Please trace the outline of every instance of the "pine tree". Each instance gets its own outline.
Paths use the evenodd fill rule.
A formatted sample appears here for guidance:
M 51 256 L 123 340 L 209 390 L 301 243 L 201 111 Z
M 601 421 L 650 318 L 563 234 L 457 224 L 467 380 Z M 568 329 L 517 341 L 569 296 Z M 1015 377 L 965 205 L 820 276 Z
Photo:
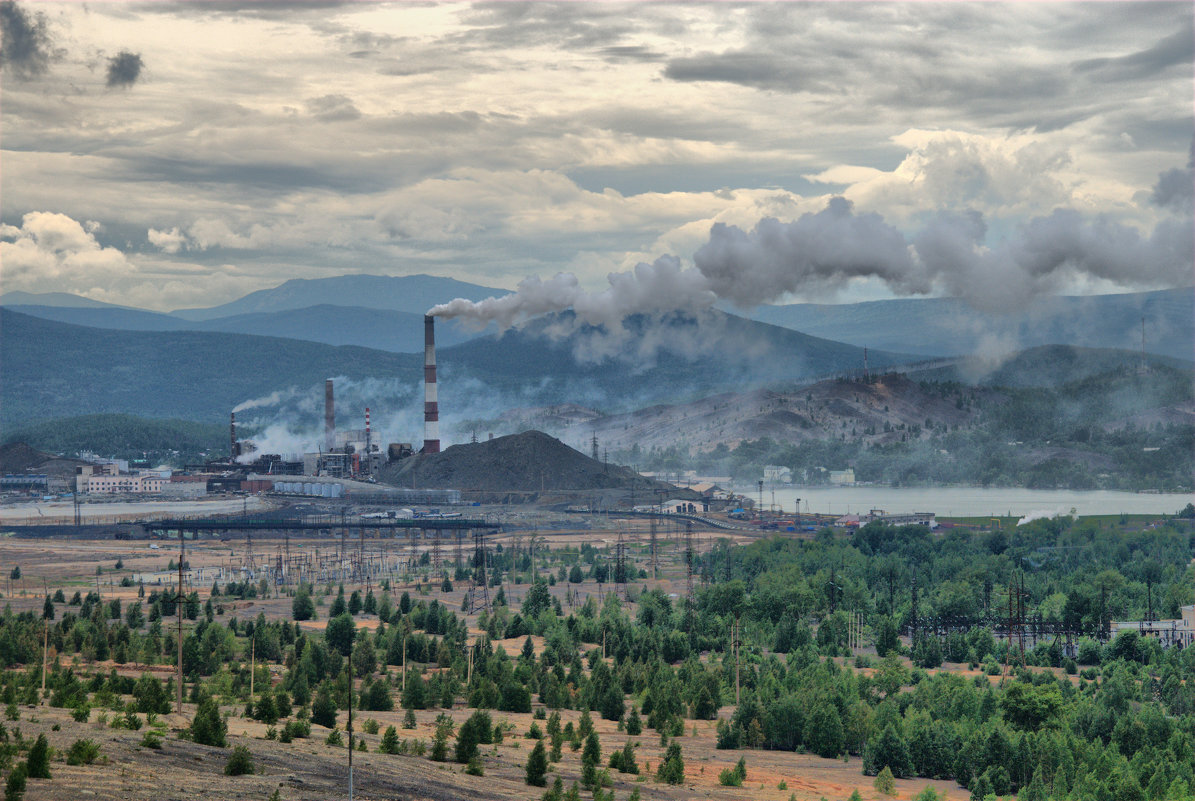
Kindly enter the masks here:
M 601 754 L 600 744 L 597 733 L 591 730 L 585 742 L 581 760 L 582 768 L 582 784 L 587 787 L 595 786 L 596 768 L 600 762 Z
M 329 618 L 333 618 L 338 616 L 347 612 L 347 605 L 344 596 L 344 589 L 342 585 L 329 610 Z
M 27 774 L 29 778 L 44 779 L 50 779 L 50 748 L 45 734 L 40 734 L 29 752 L 27 759 Z
M 398 738 L 396 729 L 391 724 L 385 731 L 379 745 L 378 752 L 385 754 L 396 754 L 398 751 Z
M 218 747 L 226 747 L 227 723 L 220 714 L 216 701 L 210 696 L 204 695 L 199 702 L 197 711 L 190 728 L 193 741 L 200 744 Z
M 665 756 L 657 769 L 656 776 L 657 780 L 672 785 L 681 785 L 684 781 L 684 763 L 682 757 L 680 745 L 672 741 L 668 746 Z
M 526 774 L 525 778 L 526 784 L 533 786 L 545 786 L 546 782 L 547 760 L 542 739 L 537 741 L 528 758 L 525 769 Z
M 896 791 L 895 782 L 893 773 L 887 765 L 877 775 L 873 785 L 877 791 L 884 795 L 895 795 Z
M 843 730 L 840 716 L 836 708 L 830 703 L 823 701 L 817 707 L 812 715 L 806 736 L 806 743 L 810 750 L 825 758 L 833 758 L 843 751 Z
M 7 801 L 19 801 L 23 798 L 26 787 L 27 771 L 27 762 L 20 762 L 11 771 L 6 782 L 4 799 Z
M 243 745 L 237 745 L 234 749 L 227 762 L 224 771 L 225 775 L 236 776 L 250 774 L 254 774 L 254 766 L 251 753 L 247 747 Z
M 257 720 L 272 725 L 277 722 L 279 716 L 275 702 L 274 696 L 270 689 L 266 688 L 260 695 L 253 712 L 253 717 Z
M 316 695 L 315 699 L 312 704 L 311 717 L 312 722 L 330 729 L 336 725 L 337 712 L 327 685 L 322 685 Z
M 292 601 L 292 616 L 295 621 L 302 621 L 314 619 L 315 615 L 315 605 L 307 588 L 304 584 L 298 590 Z

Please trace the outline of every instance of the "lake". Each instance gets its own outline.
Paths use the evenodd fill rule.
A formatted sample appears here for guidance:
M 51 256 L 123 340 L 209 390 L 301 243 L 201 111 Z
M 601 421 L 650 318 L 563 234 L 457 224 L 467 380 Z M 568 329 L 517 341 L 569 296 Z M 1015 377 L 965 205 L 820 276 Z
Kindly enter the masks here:
M 1128 513 L 1137 514 L 1175 514 L 1195 499 L 1195 495 L 1183 493 L 1148 494 L 1114 491 L 1037 490 L 1014 488 L 951 487 L 947 488 L 902 488 L 862 486 L 850 487 L 777 487 L 774 491 L 774 502 L 786 511 L 794 511 L 797 497 L 801 500 L 801 512 L 841 515 L 867 512 L 872 509 L 881 509 L 888 513 L 933 512 L 941 517 L 960 516 L 1022 516 L 1034 512 L 1043 512 L 1069 514 L 1072 507 L 1078 516 Z M 773 489 L 765 484 L 763 499 L 765 508 L 773 502 Z M 735 490 L 758 501 L 758 489 L 742 487 Z

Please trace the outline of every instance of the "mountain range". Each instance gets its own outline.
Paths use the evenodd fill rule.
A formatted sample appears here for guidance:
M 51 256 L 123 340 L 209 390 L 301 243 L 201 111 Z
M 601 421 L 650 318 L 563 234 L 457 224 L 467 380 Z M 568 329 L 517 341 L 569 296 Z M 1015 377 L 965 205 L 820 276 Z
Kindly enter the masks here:
M 1149 292 L 1085 296 L 1045 296 L 1009 313 L 988 313 L 977 310 L 959 298 L 897 299 L 838 305 L 802 304 L 760 307 L 745 315 L 752 319 L 798 330 L 820 337 L 857 345 L 935 356 L 970 355 L 985 351 L 1005 353 L 1043 345 L 1064 344 L 1087 347 L 1141 350 L 1143 333 L 1146 352 L 1190 360 L 1195 356 L 1195 292 L 1189 287 Z
M 292 279 L 272 289 L 258 291 L 226 304 L 208 308 L 178 310 L 165 313 L 103 303 L 65 293 L 10 292 L 0 296 L 0 306 L 48 320 L 100 328 L 136 331 L 210 331 L 290 338 L 332 345 L 354 345 L 399 353 L 421 350 L 424 312 L 437 303 L 460 296 L 474 301 L 506 293 L 502 290 L 428 275 L 395 277 L 348 275 L 324 279 Z M 453 345 L 494 330 L 477 330 L 459 322 L 445 320 L 437 327 L 438 344 Z
M 219 332 L 114 330 L 68 324 L 0 308 L 0 358 L 4 379 L 0 387 L 0 423 L 9 428 L 48 419 L 95 413 L 119 413 L 210 422 L 220 421 L 238 404 L 273 393 L 318 391 L 327 376 L 374 382 L 375 410 L 392 412 L 397 403 L 413 407 L 422 387 L 422 354 L 402 354 L 353 346 L 333 346 L 294 339 Z M 605 408 L 617 409 L 775 382 L 791 382 L 863 367 L 863 349 L 712 311 L 700 322 L 680 314 L 658 323 L 630 317 L 618 332 L 573 325 L 569 314 L 536 321 L 524 328 L 439 349 L 442 406 L 449 416 L 484 416 L 501 405 L 556 403 L 581 398 Z M 875 350 L 869 358 L 877 368 L 910 361 L 904 355 Z M 546 333 L 549 327 L 574 329 L 566 336 L 553 338 Z M 316 411 L 314 401 L 303 408 L 310 415 Z
M 994 355 L 1050 344 L 1140 350 L 1144 332 L 1146 352 L 1192 361 L 1195 356 L 1195 294 L 1190 287 L 1162 291 L 1078 297 L 1048 296 L 1009 314 L 984 313 L 955 298 L 897 299 L 836 305 L 798 304 L 759 307 L 746 314 L 749 319 L 860 347 L 926 356 Z M 429 275 L 399 276 L 348 275 L 321 279 L 295 279 L 218 306 L 161 313 L 108 304 L 68 294 L 11 292 L 0 296 L 0 305 L 35 317 L 102 328 L 144 331 L 215 331 L 301 339 L 332 345 L 355 345 L 395 352 L 418 352 L 422 343 L 422 315 L 432 305 L 458 297 L 474 300 L 505 294 L 506 290 Z M 438 344 L 449 347 L 494 330 L 475 331 L 451 319 L 437 325 Z

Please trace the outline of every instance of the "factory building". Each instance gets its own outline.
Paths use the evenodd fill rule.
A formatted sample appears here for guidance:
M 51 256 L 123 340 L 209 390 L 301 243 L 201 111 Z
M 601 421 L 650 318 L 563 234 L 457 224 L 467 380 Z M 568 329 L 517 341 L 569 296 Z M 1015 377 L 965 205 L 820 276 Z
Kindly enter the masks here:
M 373 437 L 369 408 L 365 408 L 365 428 L 337 431 L 335 427 L 334 386 L 333 378 L 325 381 L 325 426 L 323 447 L 319 452 L 303 454 L 302 475 L 363 480 L 372 480 L 382 467 L 384 456 Z
M 396 461 L 416 455 L 411 443 L 390 443 L 384 451 L 373 434 L 369 407 L 365 409 L 365 427 L 360 429 L 336 429 L 334 379 L 325 380 L 324 429 L 323 441 L 318 451 L 305 453 L 300 461 L 287 461 L 274 454 L 264 455 L 248 464 L 238 458 L 253 451 L 253 443 L 238 441 L 235 412 L 230 415 L 230 449 L 228 461 L 189 466 L 193 470 L 220 475 L 219 487 L 209 487 L 216 490 L 228 487 L 234 478 L 256 473 L 274 476 L 304 476 L 372 482 L 387 461 Z M 434 332 L 434 317 L 425 315 L 424 414 L 424 442 L 420 453 L 431 454 L 440 452 Z
M 158 472 L 141 472 L 136 474 L 120 473 L 115 463 L 102 464 L 78 467 L 76 478 L 76 488 L 78 492 L 92 494 L 159 494 L 170 481 L 170 477 Z
M 1180 619 L 1141 621 L 1109 621 L 1109 636 L 1114 637 L 1121 632 L 1130 631 L 1138 632 L 1142 636 L 1156 637 L 1163 647 L 1175 647 L 1185 648 L 1195 645 L 1195 605 L 1180 606 Z

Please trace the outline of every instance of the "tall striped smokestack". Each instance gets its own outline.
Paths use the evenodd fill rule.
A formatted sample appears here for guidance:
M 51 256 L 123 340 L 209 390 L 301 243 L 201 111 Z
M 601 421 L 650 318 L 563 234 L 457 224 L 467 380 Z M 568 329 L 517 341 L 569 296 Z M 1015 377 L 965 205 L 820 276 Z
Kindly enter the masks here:
M 434 317 L 430 315 L 425 315 L 425 362 L 424 366 L 425 376 L 425 436 L 423 452 L 428 454 L 440 452 L 440 443 L 438 431 L 438 403 L 434 335 Z
M 230 462 L 235 462 L 239 454 L 239 450 L 236 432 L 236 428 L 235 411 L 230 414 Z
M 333 379 L 326 379 L 325 392 L 325 451 L 330 452 L 334 449 L 334 433 L 335 427 L 334 398 Z

